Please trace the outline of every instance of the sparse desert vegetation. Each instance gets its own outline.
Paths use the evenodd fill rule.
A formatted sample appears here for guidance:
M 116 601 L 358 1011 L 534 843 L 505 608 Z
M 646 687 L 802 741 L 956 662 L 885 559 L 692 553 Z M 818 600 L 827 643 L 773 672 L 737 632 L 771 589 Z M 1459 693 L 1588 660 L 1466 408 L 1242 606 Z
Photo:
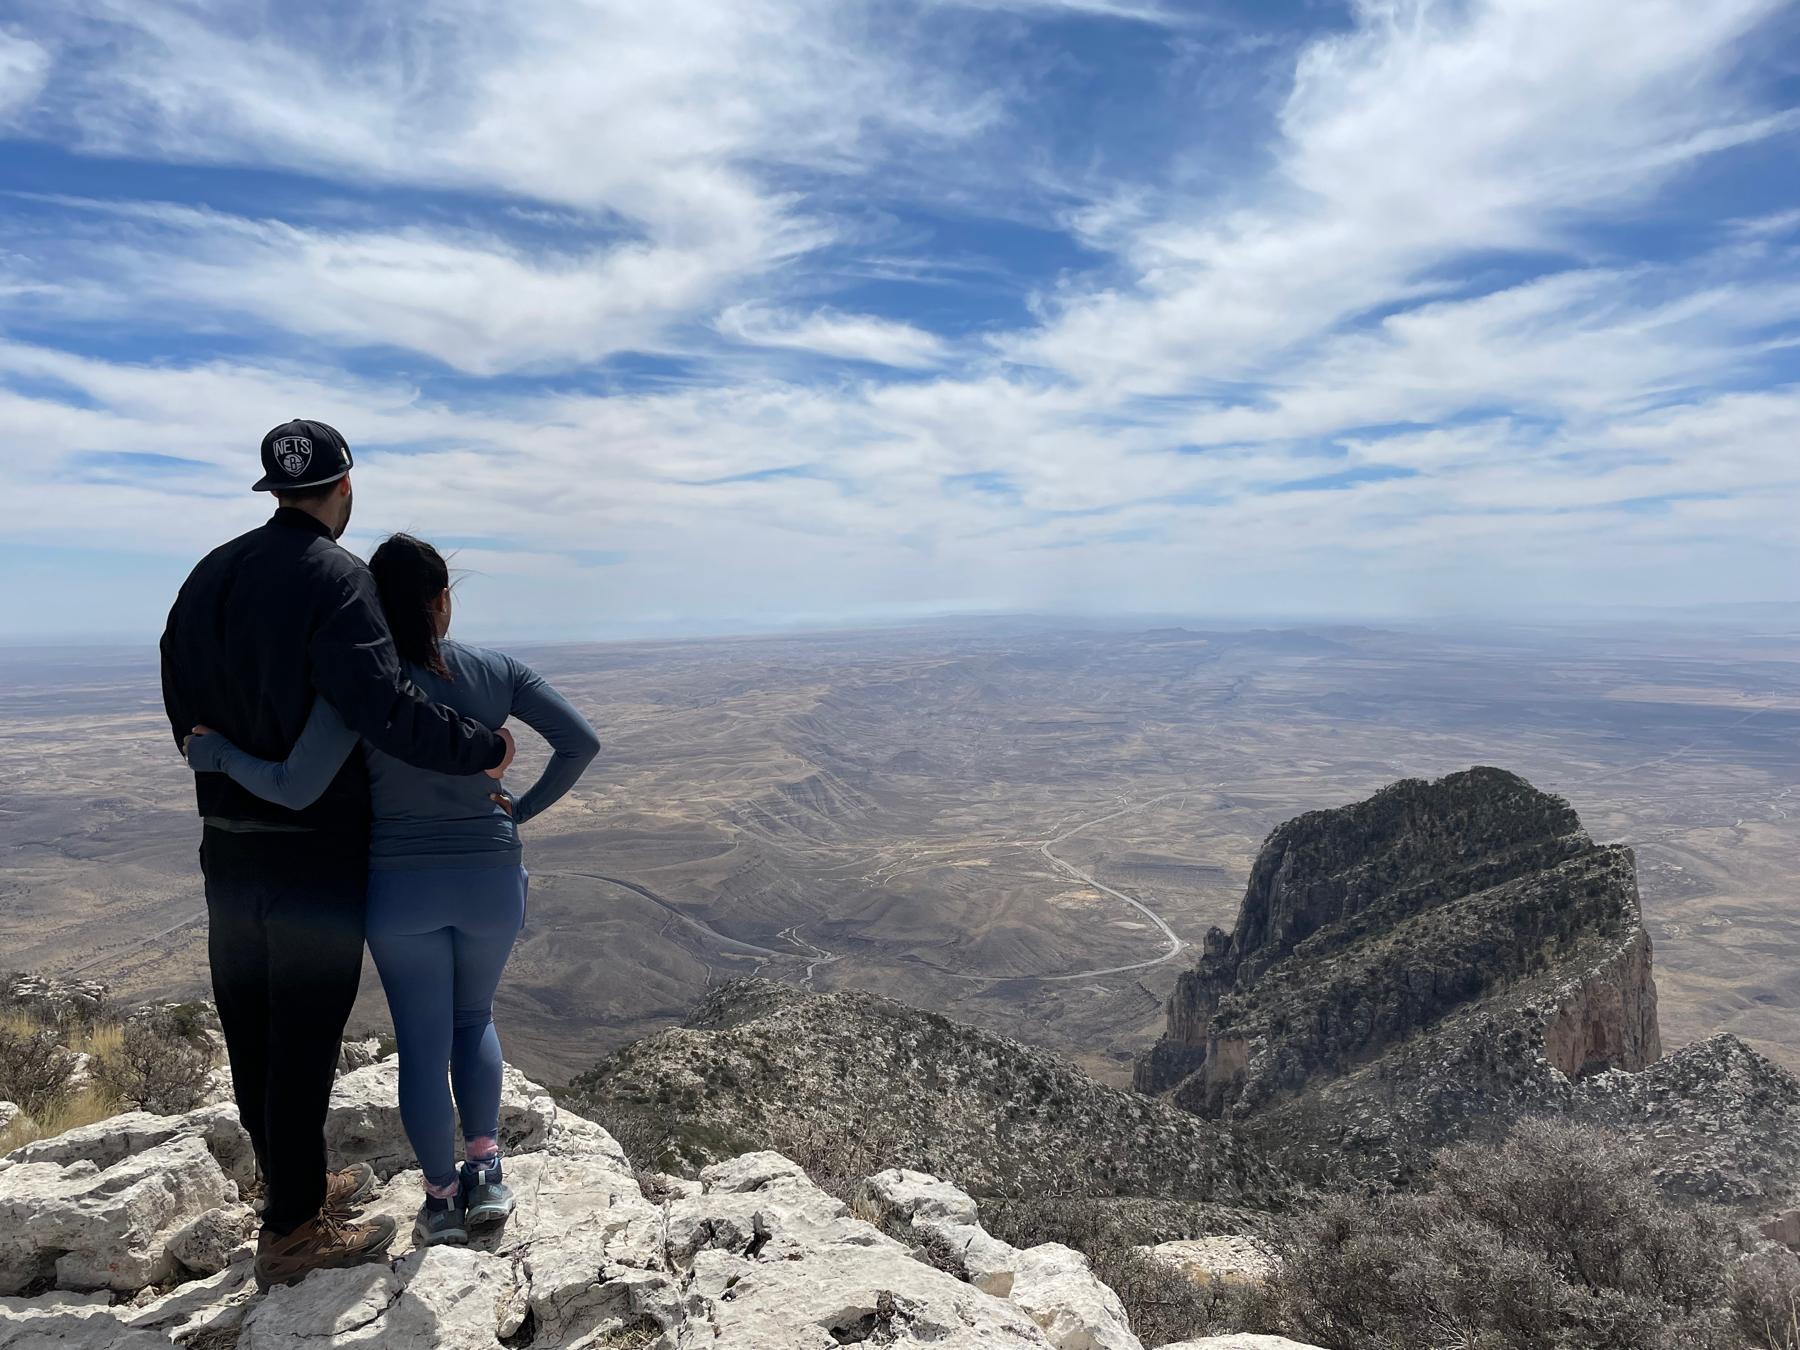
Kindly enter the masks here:
M 23 1113 L 0 1131 L 0 1156 L 38 1138 L 52 1136 L 135 1108 L 168 1115 L 192 1110 L 202 1099 L 209 1075 L 222 1056 L 209 1033 L 203 1004 L 149 1010 L 128 1018 L 103 1003 L 90 1006 L 8 998 L 19 977 L 0 977 L 0 1100 L 15 1103 Z

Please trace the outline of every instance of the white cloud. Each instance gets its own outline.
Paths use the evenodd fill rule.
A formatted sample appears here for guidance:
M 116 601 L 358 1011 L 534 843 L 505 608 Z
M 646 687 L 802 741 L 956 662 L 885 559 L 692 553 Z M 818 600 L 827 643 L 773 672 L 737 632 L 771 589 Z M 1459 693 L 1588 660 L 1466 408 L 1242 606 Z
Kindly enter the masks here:
M 0 123 L 10 118 L 37 98 L 47 79 L 50 67 L 50 55 L 42 45 L 28 38 L 0 29 Z
M 1089 223 L 1135 273 L 1131 285 L 1054 296 L 1051 323 L 1008 344 L 1009 354 L 1084 380 L 1158 392 L 1203 389 L 1209 381 L 1253 377 L 1271 360 L 1364 311 L 1431 294 L 1450 283 L 1432 268 L 1480 251 L 1565 248 L 1572 222 L 1644 197 L 1684 166 L 1725 146 L 1786 130 L 1793 120 L 1744 107 L 1729 77 L 1738 42 L 1778 8 L 1778 0 L 1726 0 L 1699 6 L 1680 0 L 1642 0 L 1623 24 L 1616 6 L 1595 0 L 1476 0 L 1466 6 L 1423 0 L 1362 0 L 1354 32 L 1313 43 L 1302 52 L 1281 121 L 1283 139 L 1272 175 L 1233 203 L 1169 202 L 1161 215 L 1098 215 Z
M 1399 311 L 1371 327 L 1326 338 L 1308 355 L 1273 372 L 1257 400 L 1240 406 L 1203 409 L 1186 424 L 1187 435 L 1198 442 L 1269 441 L 1326 436 L 1373 423 L 1434 421 L 1475 408 L 1505 408 L 1515 414 L 1592 422 L 1706 387 L 1763 356 L 1771 344 L 1767 329 L 1800 312 L 1800 279 L 1771 281 L 1734 266 L 1727 257 L 1678 268 L 1588 269 L 1558 273 L 1467 299 L 1430 303 Z
M 943 5 L 980 10 L 1018 11 L 1024 13 L 1061 13 L 1141 22 L 1170 27 L 1192 25 L 1200 20 L 1194 13 L 1184 14 L 1154 0 L 933 0 Z
M 923 368 L 941 363 L 948 347 L 939 337 L 912 325 L 878 317 L 825 310 L 804 313 L 745 302 L 729 307 L 719 315 L 714 326 L 726 337 L 747 345 L 790 349 L 902 368 Z
M 653 350 L 664 344 L 669 327 L 702 311 L 745 273 L 765 268 L 815 241 L 800 225 L 774 225 L 681 244 L 629 240 L 571 252 L 530 254 L 492 235 L 422 229 L 331 231 L 184 211 L 162 212 L 159 232 L 88 247 L 87 282 L 111 265 L 118 284 L 108 289 L 136 312 L 245 314 L 278 328 L 345 346 L 391 345 L 428 355 L 473 375 L 584 365 L 618 352 Z
M 94 149 L 169 159 L 284 166 L 373 181 L 490 188 L 536 200 L 620 214 L 677 237 L 690 229 L 709 236 L 780 201 L 757 182 L 750 163 L 848 163 L 883 128 L 954 137 L 981 123 L 993 110 L 901 62 L 865 38 L 851 13 L 825 0 L 662 0 L 555 0 L 524 6 L 493 0 L 455 0 L 425 8 L 398 0 L 304 12 L 210 0 L 189 4 L 147 0 L 124 7 L 103 0 L 60 0 L 38 7 L 46 28 L 70 30 L 57 103 L 38 120 L 39 131 Z
M 421 7 L 401 1 L 300 11 L 215 1 L 34 0 L 39 28 L 59 38 L 56 72 L 24 130 L 93 153 L 290 169 L 357 183 L 469 191 L 518 198 L 526 221 L 538 202 L 569 210 L 568 234 L 605 240 L 546 251 L 429 223 L 334 229 L 282 225 L 283 196 L 268 198 L 266 221 L 189 220 L 181 253 L 148 240 L 121 241 L 96 261 L 117 268 L 118 292 L 273 317 L 285 314 L 296 332 L 341 343 L 395 342 L 475 373 L 585 363 L 626 348 L 658 345 L 667 322 L 711 308 L 782 260 L 833 237 L 780 178 L 797 168 L 826 178 L 865 170 L 901 139 L 948 144 L 985 126 L 997 111 L 991 94 L 907 65 L 904 54 L 873 40 L 853 12 L 824 0 L 665 0 L 561 0 L 525 6 L 482 0 Z M 20 41 L 0 49 L 0 92 L 12 66 L 43 49 Z

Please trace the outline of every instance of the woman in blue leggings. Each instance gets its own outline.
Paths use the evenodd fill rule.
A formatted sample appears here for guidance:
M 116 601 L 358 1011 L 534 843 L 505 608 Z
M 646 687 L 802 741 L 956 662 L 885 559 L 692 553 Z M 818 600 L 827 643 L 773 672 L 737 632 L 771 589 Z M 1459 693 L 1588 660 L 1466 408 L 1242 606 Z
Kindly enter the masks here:
M 321 698 L 285 762 L 258 759 L 207 728 L 196 727 L 187 758 L 194 770 L 225 772 L 250 791 L 290 808 L 306 807 L 338 774 L 367 773 L 373 810 L 366 936 L 381 976 L 397 1035 L 402 1120 L 424 1173 L 426 1196 L 414 1232 L 420 1245 L 466 1241 L 470 1226 L 504 1220 L 514 1202 L 503 1181 L 498 1134 L 502 1055 L 491 1012 L 495 990 L 524 918 L 528 883 L 517 828 L 564 796 L 599 751 L 599 740 L 585 719 L 531 669 L 502 653 L 446 641 L 451 612 L 448 568 L 433 546 L 403 534 L 386 539 L 369 562 L 400 657 L 410 678 L 433 700 L 497 730 L 514 715 L 541 734 L 554 752 L 535 786 L 515 801 L 485 776 L 458 777 L 417 769 L 365 745 L 359 760 L 351 757 L 359 738 Z M 465 1159 L 458 1169 L 455 1145 L 460 1113 Z

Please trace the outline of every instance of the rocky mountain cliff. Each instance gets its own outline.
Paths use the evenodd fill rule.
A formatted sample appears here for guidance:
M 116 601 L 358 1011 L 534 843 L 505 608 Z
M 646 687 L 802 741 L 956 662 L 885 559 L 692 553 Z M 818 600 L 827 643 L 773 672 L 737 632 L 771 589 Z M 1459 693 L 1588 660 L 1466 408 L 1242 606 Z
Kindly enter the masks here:
M 1182 976 L 1169 1001 L 1167 1030 L 1135 1067 L 1138 1090 L 1240 1128 L 1297 1176 L 1350 1173 L 1405 1182 L 1432 1148 L 1545 1111 L 1608 1123 L 1656 1143 L 1669 1188 L 1762 1210 L 1787 1200 L 1799 1169 L 1800 1082 L 1731 1037 L 1720 1037 L 1662 1060 L 1650 939 L 1643 927 L 1631 850 L 1592 842 L 1569 804 L 1502 770 L 1478 767 L 1431 782 L 1402 780 L 1360 803 L 1299 816 L 1274 830 L 1255 861 L 1234 931 L 1210 930 L 1199 963 Z
M 936 1173 L 982 1196 L 1033 1195 L 1143 1196 L 1178 1202 L 1264 1206 L 1283 1194 L 1284 1182 L 1229 1132 L 1167 1103 L 1102 1085 L 1057 1056 L 874 995 L 852 992 L 817 995 L 771 981 L 754 978 L 721 987 L 700 1006 L 685 1025 L 626 1047 L 571 1084 L 567 1100 L 620 1132 L 651 1138 L 669 1166 L 697 1166 L 750 1148 L 773 1148 L 826 1168 L 901 1166 Z

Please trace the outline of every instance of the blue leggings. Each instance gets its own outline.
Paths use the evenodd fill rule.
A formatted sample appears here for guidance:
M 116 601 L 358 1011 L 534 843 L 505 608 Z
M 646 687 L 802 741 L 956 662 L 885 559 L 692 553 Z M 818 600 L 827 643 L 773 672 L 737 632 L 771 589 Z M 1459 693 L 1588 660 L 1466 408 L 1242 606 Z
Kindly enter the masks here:
M 502 1070 L 500 1044 L 492 1019 L 492 1000 L 525 913 L 528 873 L 516 863 L 489 867 L 370 871 L 366 938 L 381 976 L 395 1029 L 399 1058 L 399 1101 L 403 1124 L 428 1183 L 442 1188 L 457 1179 L 456 1113 L 460 1112 L 464 1141 L 497 1134 Z

